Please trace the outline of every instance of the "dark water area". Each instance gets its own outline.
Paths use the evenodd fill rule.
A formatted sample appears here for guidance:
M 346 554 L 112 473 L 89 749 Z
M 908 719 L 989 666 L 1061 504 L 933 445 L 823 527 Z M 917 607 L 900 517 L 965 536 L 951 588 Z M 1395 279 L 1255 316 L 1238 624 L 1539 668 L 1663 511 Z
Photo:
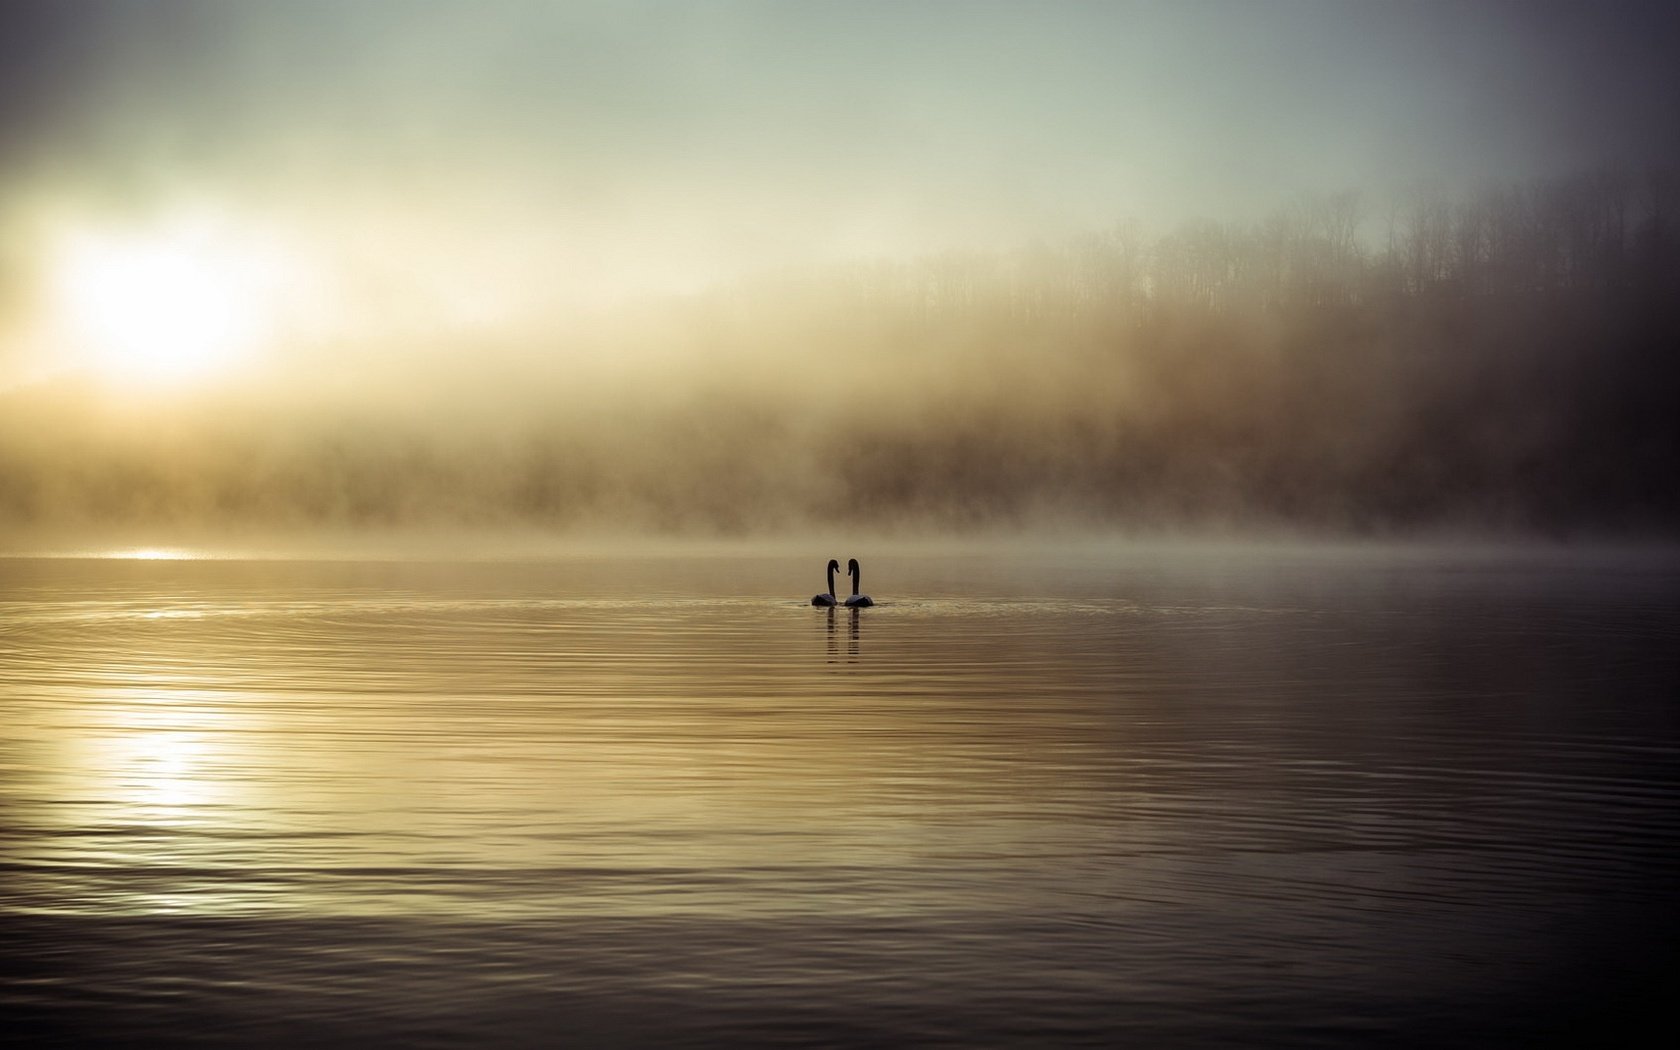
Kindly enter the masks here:
M 0 1009 L 9 1041 L 114 1045 L 999 1045 L 1619 1045 L 1665 1009 L 1674 981 L 1680 798 L 1680 560 L 1671 552 L 1113 546 L 1000 553 L 852 552 L 567 557 L 523 564 L 0 559 Z M 875 609 L 810 608 L 827 556 L 862 554 Z

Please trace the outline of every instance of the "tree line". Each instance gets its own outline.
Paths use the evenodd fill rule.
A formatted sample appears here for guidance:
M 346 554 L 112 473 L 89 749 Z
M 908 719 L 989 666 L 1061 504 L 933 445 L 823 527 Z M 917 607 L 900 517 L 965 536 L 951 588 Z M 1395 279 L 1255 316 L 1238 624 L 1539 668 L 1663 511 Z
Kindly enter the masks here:
M 767 275 L 635 312 L 635 316 L 497 358 L 473 354 L 475 382 L 405 377 L 330 409 L 295 402 L 246 410 L 210 399 L 159 428 L 129 427 L 93 398 L 12 394 L 0 417 L 0 522 L 188 522 L 293 528 L 438 523 L 736 533 L 804 528 L 854 516 L 882 528 L 984 529 L 1064 522 L 1093 528 L 1274 527 L 1399 533 L 1439 529 L 1672 535 L 1680 521 L 1675 477 L 1680 429 L 1680 174 L 1599 172 L 1461 194 L 1425 190 L 1376 206 L 1352 192 L 1300 198 L 1258 223 L 1191 222 L 1158 237 L 1129 224 L 1011 253 L 958 252 Z

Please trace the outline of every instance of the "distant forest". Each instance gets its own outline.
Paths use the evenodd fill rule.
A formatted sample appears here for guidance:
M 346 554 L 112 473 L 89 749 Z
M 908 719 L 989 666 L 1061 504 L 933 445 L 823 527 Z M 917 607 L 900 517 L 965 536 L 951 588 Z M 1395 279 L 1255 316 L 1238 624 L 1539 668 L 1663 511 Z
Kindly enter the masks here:
M 1156 238 L 1126 226 L 1009 254 L 964 253 L 771 275 L 643 309 L 548 346 L 472 354 L 473 368 L 308 408 L 305 398 L 239 407 L 207 396 L 166 426 L 143 426 L 98 399 L 69 392 L 12 391 L 0 407 L 0 521 L 19 526 L 185 522 L 283 528 L 423 524 L 607 528 L 733 534 L 828 526 L 956 530 L 1062 523 L 1091 528 L 1296 528 L 1369 534 L 1484 530 L 1561 535 L 1674 535 L 1680 511 L 1680 172 L 1597 173 L 1464 195 L 1425 193 L 1376 207 L 1354 192 L 1301 199 L 1258 224 L 1195 222 Z

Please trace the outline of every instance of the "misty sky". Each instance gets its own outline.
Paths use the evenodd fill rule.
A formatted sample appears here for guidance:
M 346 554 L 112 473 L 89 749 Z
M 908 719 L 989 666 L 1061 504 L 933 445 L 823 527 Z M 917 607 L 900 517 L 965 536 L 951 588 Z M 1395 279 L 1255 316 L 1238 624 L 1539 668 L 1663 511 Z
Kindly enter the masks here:
M 341 255 L 390 247 L 437 260 L 528 259 L 588 294 L 699 285 L 744 269 L 795 261 L 1021 243 L 1104 226 L 1124 216 L 1166 225 L 1188 216 L 1248 218 L 1299 191 L 1529 177 L 1607 164 L 1634 166 L 1680 154 L 1680 14 L 1664 3 L 605 3 L 71 3 L 7 4 L 0 28 L 0 129 L 5 157 L 0 196 L 11 229 L 37 211 L 138 213 L 207 203 L 306 231 Z

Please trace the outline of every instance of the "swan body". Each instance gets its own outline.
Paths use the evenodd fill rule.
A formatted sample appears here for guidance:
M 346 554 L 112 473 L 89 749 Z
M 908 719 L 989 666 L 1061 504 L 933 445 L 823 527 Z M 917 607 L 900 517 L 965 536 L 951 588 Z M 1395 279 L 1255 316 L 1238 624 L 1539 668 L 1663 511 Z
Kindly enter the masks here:
M 858 561 L 853 558 L 848 561 L 847 575 L 852 579 L 852 595 L 845 600 L 845 606 L 851 608 L 871 607 L 876 603 L 867 595 L 859 593 L 861 578 L 861 573 Z
M 834 593 L 834 577 L 839 568 L 838 560 L 830 559 L 827 566 L 827 593 L 819 593 L 812 598 L 810 604 L 814 606 L 825 607 L 833 607 L 838 603 Z

